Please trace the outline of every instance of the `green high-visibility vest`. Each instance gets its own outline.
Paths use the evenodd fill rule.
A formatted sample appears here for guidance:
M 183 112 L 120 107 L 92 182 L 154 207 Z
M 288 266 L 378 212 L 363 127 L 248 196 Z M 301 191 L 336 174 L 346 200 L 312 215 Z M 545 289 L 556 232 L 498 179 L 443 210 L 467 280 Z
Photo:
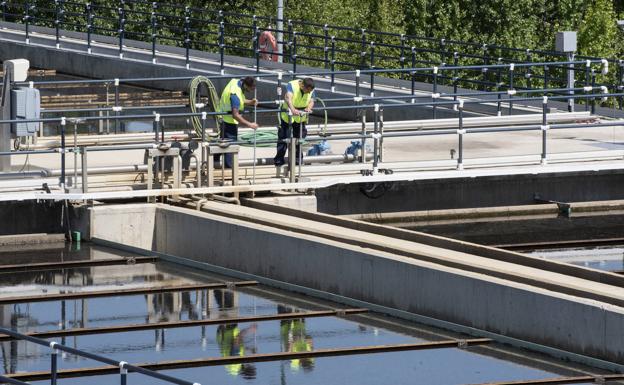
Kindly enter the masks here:
M 241 80 L 235 78 L 230 81 L 226 86 L 223 91 L 220 99 L 219 108 L 219 112 L 232 112 L 231 100 L 231 96 L 235 95 L 239 98 L 240 102 L 240 111 L 244 108 L 245 97 L 244 96 L 243 89 L 237 83 Z M 230 113 L 226 115 L 221 115 L 224 122 L 232 124 L 238 124 L 238 120 L 237 122 Z
M 293 91 L 293 97 L 292 102 L 295 109 L 304 110 L 308 105 L 312 97 L 312 93 L 304 93 L 300 86 L 301 80 L 296 79 L 289 82 Z M 281 104 L 281 109 L 286 112 L 281 112 L 281 119 L 285 122 L 289 122 L 288 111 L 288 106 L 284 100 Z M 292 115 L 292 122 L 294 123 L 307 122 L 307 114 L 305 118 L 303 118 L 300 116 L 296 116 Z

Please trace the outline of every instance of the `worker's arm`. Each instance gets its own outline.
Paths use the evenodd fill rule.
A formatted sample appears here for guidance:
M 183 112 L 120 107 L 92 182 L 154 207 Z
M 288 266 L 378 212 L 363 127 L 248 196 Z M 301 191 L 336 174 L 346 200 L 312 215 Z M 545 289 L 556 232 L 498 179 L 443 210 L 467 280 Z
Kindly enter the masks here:
M 245 99 L 244 105 L 245 104 L 247 106 L 257 106 L 258 104 L 258 103 L 257 99 L 253 98 L 255 99 Z
M 292 115 L 297 116 L 301 115 L 300 114 L 300 111 L 295 108 L 293 104 L 293 93 L 291 92 L 287 92 L 285 96 L 285 100 Z
M 253 129 L 257 129 L 258 128 L 258 124 L 256 123 L 250 122 L 244 118 L 242 116 L 240 113 L 238 108 L 232 108 L 232 117 L 238 122 L 245 125 L 246 126 Z

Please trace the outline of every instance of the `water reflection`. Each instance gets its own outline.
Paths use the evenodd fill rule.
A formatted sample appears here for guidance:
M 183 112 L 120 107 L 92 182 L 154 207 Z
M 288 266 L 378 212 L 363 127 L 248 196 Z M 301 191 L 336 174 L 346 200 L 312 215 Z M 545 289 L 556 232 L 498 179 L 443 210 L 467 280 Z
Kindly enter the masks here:
M 306 328 L 305 319 L 301 318 L 300 319 L 284 320 L 280 321 L 280 335 L 282 351 L 287 352 L 308 352 L 313 350 L 313 346 L 312 337 L 306 333 Z M 297 371 L 301 369 L 305 371 L 311 371 L 314 367 L 314 358 L 304 358 L 302 359 L 292 359 L 290 362 L 290 367 L 293 371 Z M 296 311 L 293 308 L 282 305 L 278 305 L 278 314 L 290 313 Z

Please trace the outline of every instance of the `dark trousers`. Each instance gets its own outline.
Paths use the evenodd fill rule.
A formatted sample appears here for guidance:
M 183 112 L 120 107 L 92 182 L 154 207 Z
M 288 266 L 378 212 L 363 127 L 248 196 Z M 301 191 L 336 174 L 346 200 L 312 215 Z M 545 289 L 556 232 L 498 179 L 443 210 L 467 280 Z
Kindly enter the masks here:
M 222 122 L 221 127 L 220 134 L 222 139 L 226 139 L 229 141 L 236 141 L 238 137 L 238 125 Z M 224 154 L 225 160 L 225 168 L 232 168 L 233 162 L 233 154 Z M 220 161 L 221 155 L 214 155 L 214 159 L 215 163 Z
M 279 141 L 277 144 L 277 153 L 274 159 L 275 166 L 280 166 L 285 164 L 285 155 L 287 151 L 288 147 L 288 143 L 282 140 L 290 139 L 289 123 L 284 121 L 285 120 L 280 119 L 281 123 L 278 132 L 278 137 Z M 305 138 L 307 135 L 307 130 L 304 123 L 294 123 L 293 121 L 292 125 L 293 133 L 293 137 L 298 138 Z M 296 157 L 295 161 L 298 166 L 299 163 L 300 155 L 301 153 L 300 144 L 296 144 Z

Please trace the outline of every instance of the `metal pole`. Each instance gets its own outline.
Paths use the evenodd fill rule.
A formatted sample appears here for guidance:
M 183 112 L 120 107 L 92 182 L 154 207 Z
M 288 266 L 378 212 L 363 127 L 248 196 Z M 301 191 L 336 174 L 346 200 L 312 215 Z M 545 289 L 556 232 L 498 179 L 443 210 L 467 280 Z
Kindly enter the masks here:
M 87 146 L 82 146 L 80 151 L 81 155 L 81 165 L 82 171 L 81 175 L 82 181 L 82 192 L 87 194 L 88 190 L 88 172 L 87 151 Z M 84 301 L 83 303 L 83 308 L 84 306 Z
M 58 349 L 55 348 L 56 342 L 50 342 L 50 348 L 52 349 L 51 356 L 51 363 L 50 367 L 51 369 L 51 373 L 50 384 L 53 385 L 57 385 L 58 360 Z
M 222 20 L 219 25 L 219 43 L 220 65 L 220 74 L 224 76 L 224 55 L 225 43 L 224 32 L 225 34 L 224 28 L 224 24 Z M 221 11 L 218 12 L 221 13 Z
M 509 92 L 508 96 L 509 100 L 509 115 L 512 115 L 513 105 L 513 101 L 511 100 L 513 96 L 511 91 L 514 91 L 514 67 L 515 69 L 514 63 L 511 63 L 509 69 L 509 86 L 508 90 Z
M 66 118 L 62 116 L 61 121 L 61 150 L 60 148 L 61 154 L 61 169 L 60 186 L 62 191 L 65 192 L 66 178 L 65 170 L 66 164 L 66 159 L 65 154 L 66 150 L 65 145 L 65 134 Z
M 77 121 L 74 121 L 74 173 L 72 185 L 73 188 L 76 188 L 77 184 L 77 168 L 78 156 L 77 135 Z
M 186 6 L 185 9 L 184 30 L 185 36 L 184 45 L 185 43 L 185 57 L 186 69 L 190 69 L 190 10 L 188 6 Z
M 259 43 L 260 35 L 260 31 L 256 24 L 256 17 L 254 14 L 254 35 L 252 41 L 253 39 L 253 46 L 256 62 L 256 73 L 260 72 L 259 66 L 260 68 L 260 47 Z
M 55 22 L 54 20 L 55 27 L 56 41 L 55 41 L 57 50 L 58 49 L 60 49 L 60 19 L 62 15 L 61 3 L 60 0 L 56 0 L 54 1 L 55 5 Z
M 547 122 L 548 100 L 548 96 L 543 96 L 542 113 L 542 124 L 541 128 L 542 132 L 542 144 L 541 165 L 547 165 L 547 134 L 548 126 Z
M 120 374 L 120 385 L 127 385 L 127 380 L 128 370 L 129 369 L 125 368 L 126 362 L 121 361 L 119 364 Z
M 465 133 L 463 126 L 463 115 L 464 101 L 460 99 L 458 107 L 459 115 L 459 126 L 457 131 L 458 137 L 458 151 L 457 170 L 463 170 L 463 136 Z
M 24 5 L 24 9 L 25 15 L 24 13 L 25 33 L 25 43 L 28 44 L 30 43 L 30 38 L 29 40 L 30 32 L 30 28 L 29 30 L 30 22 L 30 11 L 31 7 L 29 1 L 26 1 Z
M 331 86 L 330 88 L 332 93 L 336 92 L 335 91 L 335 61 L 336 63 L 335 56 L 335 36 L 332 36 L 331 39 Z
M 156 14 L 158 6 L 158 2 L 153 2 L 152 4 L 151 23 L 151 27 L 152 49 L 152 64 L 156 64 L 157 60 L 156 58 L 157 32 L 157 18 Z
M 433 72 L 433 85 L 432 102 L 435 102 L 437 98 L 438 80 L 438 67 L 434 65 Z M 433 120 L 437 119 L 437 107 L 434 103 L 432 110 L 433 114 Z
M 253 136 L 253 155 L 252 178 L 252 184 L 255 184 L 256 173 L 256 169 L 257 155 L 256 156 L 257 148 L 257 128 L 253 130 L 254 135 Z M 254 104 L 254 123 L 257 123 L 257 106 L 258 105 Z M 257 88 L 254 88 L 254 100 L 257 100 Z M 257 80 L 259 80 L 258 77 Z
M 91 2 L 86 4 L 87 24 L 87 53 L 90 54 L 92 53 L 91 40 L 92 31 L 93 25 L 93 13 L 92 6 Z
M 379 104 L 374 104 L 374 127 L 373 134 L 374 142 L 373 165 L 373 174 L 376 174 L 378 170 L 379 155 L 380 135 L 378 131 L 379 129 Z
M 120 6 L 118 9 L 118 25 L 119 53 L 119 58 L 123 58 L 123 42 L 124 38 L 125 20 L 125 14 L 124 7 L 125 3 L 124 0 L 120 1 Z
M 289 179 L 290 183 L 295 183 L 295 142 L 294 144 L 295 139 L 293 134 L 292 113 L 288 108 L 288 117 L 289 139 L 289 150 L 288 148 L 289 156 Z
M 325 24 L 323 28 L 324 32 L 324 68 L 327 69 L 329 68 L 329 45 L 328 47 L 329 39 L 329 29 L 327 24 Z
M 278 62 L 283 62 L 283 18 L 284 4 L 284 0 L 277 0 L 277 36 Z
M 372 40 L 370 43 L 370 65 L 369 67 L 372 71 L 375 67 L 374 63 L 375 55 L 375 44 Z M 374 72 L 370 72 L 370 96 L 374 98 L 374 92 L 375 76 Z
M 415 94 L 415 79 L 416 73 L 415 71 L 411 71 L 411 95 L 414 96 Z M 416 63 L 416 51 L 415 47 L 411 47 L 411 67 L 415 69 Z M 412 98 L 411 101 L 412 104 L 415 103 L 415 98 Z
M 115 112 L 115 116 L 119 117 L 120 113 L 119 111 L 120 103 L 119 78 L 115 78 L 114 81 L 114 94 Z M 118 134 L 119 126 L 119 119 L 115 119 L 114 127 L 115 133 L 116 134 Z
M 569 64 L 567 72 L 567 88 L 572 89 L 575 85 L 575 77 L 574 64 Z M 568 101 L 568 112 L 574 112 L 574 99 L 570 98 Z M 568 61 L 570 62 L 574 61 L 575 55 L 573 52 L 568 52 Z M 570 95 L 574 95 L 574 91 L 570 89 L 569 93 Z
M 293 31 L 292 34 L 292 53 L 291 58 L 293 61 L 293 72 L 292 76 L 293 80 L 297 71 L 297 32 Z

